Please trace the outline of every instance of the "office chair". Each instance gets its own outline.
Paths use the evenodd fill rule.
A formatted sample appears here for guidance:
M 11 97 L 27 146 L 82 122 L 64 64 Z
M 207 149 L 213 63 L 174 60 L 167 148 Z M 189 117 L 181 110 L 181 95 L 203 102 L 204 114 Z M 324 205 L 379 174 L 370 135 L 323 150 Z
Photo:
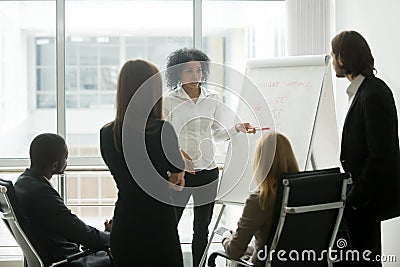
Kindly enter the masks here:
M 340 255 L 332 255 L 332 250 L 343 214 L 346 196 L 347 185 L 351 180 L 349 173 L 340 173 L 338 168 L 331 169 L 310 171 L 282 175 L 277 190 L 277 197 L 275 213 L 275 217 L 266 247 L 268 255 L 262 255 L 266 258 L 265 267 L 290 267 L 294 266 L 319 267 L 332 267 L 332 259 Z M 209 255 L 208 266 L 215 267 L 215 261 L 218 256 L 231 260 L 239 265 L 248 266 L 254 266 L 251 262 L 240 259 L 232 260 L 224 251 L 217 251 Z M 284 252 L 278 257 L 279 250 Z
M 23 252 L 24 258 L 24 267 L 50 267 L 62 265 L 94 253 L 98 251 L 89 249 L 66 257 L 66 258 L 57 262 L 50 262 L 46 252 L 39 243 L 34 231 L 30 226 L 28 219 L 24 216 L 18 203 L 13 185 L 11 181 L 0 179 L 0 216 L 10 231 Z M 109 249 L 104 249 L 108 254 L 112 264 L 112 258 Z

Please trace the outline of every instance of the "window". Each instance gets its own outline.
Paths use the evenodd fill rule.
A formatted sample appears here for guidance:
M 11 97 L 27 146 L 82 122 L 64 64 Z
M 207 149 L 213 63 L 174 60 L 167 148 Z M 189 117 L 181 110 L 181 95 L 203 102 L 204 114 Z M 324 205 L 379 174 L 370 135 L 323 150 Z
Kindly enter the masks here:
M 225 64 L 238 70 L 244 73 L 245 67 L 246 59 L 255 57 L 262 58 L 280 56 L 285 56 L 285 28 L 286 23 L 285 6 L 283 1 L 225 1 L 203 0 L 203 26 L 203 50 L 209 55 L 213 62 Z
M 285 55 L 285 29 L 286 19 L 284 2 L 280 1 L 226 1 L 204 0 L 202 13 L 203 43 L 203 51 L 207 53 L 212 62 L 227 66 L 216 76 L 211 73 L 210 81 L 222 85 L 211 87 L 219 92 L 225 104 L 235 111 L 238 99 L 235 93 L 239 93 L 241 85 L 233 81 L 238 81 L 243 76 L 235 77 L 245 73 L 246 67 L 246 60 L 249 58 L 264 58 Z M 220 163 L 224 163 L 228 142 L 223 142 L 216 145 L 217 159 Z M 218 65 L 216 69 L 222 69 Z
M 55 108 L 56 74 L 55 64 L 56 54 L 54 38 L 55 34 L 55 20 L 56 16 L 55 1 L 0 1 L 0 121 L 0 158 L 28 158 L 28 150 L 30 142 L 36 134 L 43 132 L 56 132 L 56 112 Z M 46 108 L 38 108 L 46 104 Z M 43 33 L 46 37 L 42 38 Z
M 165 68 L 166 58 L 170 52 L 181 47 L 192 45 L 192 1 L 71 1 L 67 0 L 65 9 L 66 43 L 66 129 L 67 142 L 71 148 L 71 157 L 99 157 L 99 129 L 105 124 L 113 120 L 117 78 L 120 68 L 128 59 L 141 58 L 149 60 L 156 64 L 161 70 Z

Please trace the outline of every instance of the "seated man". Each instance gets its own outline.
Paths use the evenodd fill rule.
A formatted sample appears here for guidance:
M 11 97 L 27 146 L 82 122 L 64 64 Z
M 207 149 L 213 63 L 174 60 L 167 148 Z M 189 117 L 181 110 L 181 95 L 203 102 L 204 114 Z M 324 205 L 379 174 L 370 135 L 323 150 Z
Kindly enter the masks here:
M 68 150 L 65 141 L 61 136 L 54 134 L 41 134 L 34 138 L 30 147 L 30 155 L 31 163 L 30 168 L 20 175 L 14 186 L 18 200 L 31 225 L 44 249 L 47 253 L 51 262 L 54 262 L 62 259 L 69 255 L 79 252 L 79 245 L 93 249 L 101 249 L 109 247 L 109 233 L 100 231 L 92 227 L 87 225 L 82 221 L 67 208 L 58 192 L 51 185 L 50 180 L 54 174 L 62 174 L 67 166 Z M 110 260 L 105 252 L 98 252 L 98 253 L 82 258 L 71 263 L 69 266 L 111 266 Z

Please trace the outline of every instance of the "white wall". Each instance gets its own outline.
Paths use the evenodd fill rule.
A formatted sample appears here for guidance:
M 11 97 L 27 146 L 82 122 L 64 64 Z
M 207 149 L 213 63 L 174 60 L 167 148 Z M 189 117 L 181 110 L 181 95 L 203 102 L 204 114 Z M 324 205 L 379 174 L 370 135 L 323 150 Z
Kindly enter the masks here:
M 370 45 L 375 61 L 375 66 L 378 71 L 377 76 L 383 79 L 393 91 L 398 111 L 398 118 L 400 113 L 400 77 L 399 72 L 400 48 L 400 37 L 398 34 L 398 26 L 400 23 L 400 17 L 397 12 L 400 8 L 400 1 L 396 0 L 336 0 L 335 6 L 336 28 L 336 34 L 343 30 L 356 30 L 364 36 Z M 397 258 L 397 263 L 384 263 L 384 267 L 400 266 L 400 218 L 382 223 L 383 233 L 383 255 L 390 255 L 396 254 Z M 345 80 L 337 80 L 336 86 L 337 112 L 340 130 L 347 110 L 347 103 L 345 91 L 349 83 Z

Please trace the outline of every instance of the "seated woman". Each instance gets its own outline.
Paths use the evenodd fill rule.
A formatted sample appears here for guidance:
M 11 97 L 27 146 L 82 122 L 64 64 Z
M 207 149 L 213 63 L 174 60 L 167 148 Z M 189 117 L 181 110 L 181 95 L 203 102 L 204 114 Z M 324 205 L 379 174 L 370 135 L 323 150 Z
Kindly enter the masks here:
M 246 256 L 250 256 L 250 261 L 257 266 L 264 266 L 263 262 L 257 258 L 258 252 L 263 249 L 269 237 L 269 233 L 272 226 L 277 189 L 278 179 L 282 173 L 298 172 L 299 168 L 290 143 L 288 139 L 283 135 L 279 133 L 270 133 L 261 137 L 256 148 L 254 163 L 255 176 L 259 184 L 257 192 L 250 195 L 246 201 L 242 215 L 238 222 L 238 226 L 236 232 L 226 231 L 223 235 L 222 243 L 227 254 L 233 259 L 238 259 Z M 253 236 L 255 236 L 255 241 L 254 248 L 248 246 Z M 265 251 L 260 254 L 264 255 Z M 275 147 L 275 155 L 273 153 Z

